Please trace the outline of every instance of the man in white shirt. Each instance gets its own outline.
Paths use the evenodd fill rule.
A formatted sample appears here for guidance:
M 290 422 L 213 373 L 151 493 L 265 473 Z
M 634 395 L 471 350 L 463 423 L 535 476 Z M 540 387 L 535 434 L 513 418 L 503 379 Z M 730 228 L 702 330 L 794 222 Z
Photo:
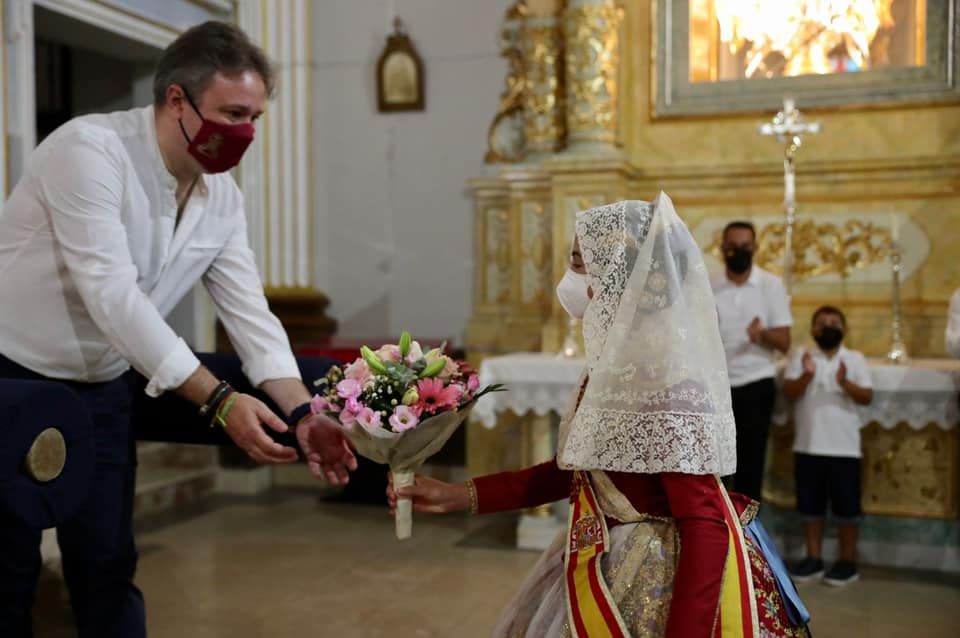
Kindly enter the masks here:
M 187 31 L 163 52 L 154 80 L 154 106 L 130 111 L 76 118 L 53 133 L 31 154 L 24 173 L 0 214 L 0 377 L 60 379 L 79 392 L 94 418 L 97 467 L 90 495 L 78 515 L 58 529 L 64 571 L 80 638 L 136 638 L 145 635 L 143 600 L 133 581 L 137 555 L 130 523 L 136 460 L 129 416 L 130 394 L 124 372 L 131 366 L 147 378 L 146 394 L 156 396 L 171 390 L 194 405 L 258 463 L 282 463 L 296 460 L 296 450 L 276 444 L 262 428 L 284 431 L 294 427 L 312 474 L 343 483 L 357 462 L 333 423 L 309 410 L 310 393 L 303 384 L 285 332 L 269 309 L 246 234 L 242 195 L 229 174 L 249 144 L 274 84 L 274 73 L 263 53 L 236 26 L 212 21 Z M 163 319 L 195 283 L 202 280 L 210 293 L 220 318 L 243 363 L 245 374 L 285 412 L 286 423 L 254 396 L 238 393 L 209 373 Z M 30 610 L 40 562 L 40 532 L 0 519 L 0 637 L 22 638 L 31 636 Z
M 724 228 L 722 248 L 726 267 L 724 272 L 714 277 L 711 282 L 716 300 L 722 341 L 725 349 L 737 430 L 737 468 L 732 488 L 757 500 L 761 497 L 768 432 L 775 399 L 775 352 L 786 353 L 790 347 L 790 328 L 793 322 L 788 298 L 781 280 L 751 263 L 756 247 L 756 233 L 752 223 L 737 221 L 729 224 Z
M 948 355 L 955 358 L 960 358 L 960 289 L 956 289 L 952 295 L 949 304 L 947 323 L 945 333 L 945 350 Z
M 795 579 L 801 582 L 822 576 L 825 584 L 844 585 L 857 580 L 856 555 L 858 524 L 861 517 L 861 418 L 856 406 L 870 404 L 873 396 L 871 376 L 866 359 L 860 352 L 842 346 L 847 324 L 842 311 L 832 306 L 823 306 L 814 312 L 811 323 L 811 335 L 817 344 L 816 348 L 797 349 L 784 372 L 784 394 L 794 401 L 795 438 L 794 442 L 795 480 L 798 512 L 804 517 L 807 556 L 790 571 Z M 822 538 L 828 501 L 839 529 L 840 551 L 839 559 L 825 575 L 822 554 Z

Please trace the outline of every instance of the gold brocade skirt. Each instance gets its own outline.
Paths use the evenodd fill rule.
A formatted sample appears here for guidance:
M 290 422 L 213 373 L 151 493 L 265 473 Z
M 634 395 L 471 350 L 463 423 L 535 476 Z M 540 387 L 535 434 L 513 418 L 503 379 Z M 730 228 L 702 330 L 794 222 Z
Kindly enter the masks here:
M 673 522 L 659 518 L 614 526 L 610 530 L 610 551 L 603 557 L 601 565 L 603 576 L 633 638 L 660 638 L 665 632 L 679 547 L 679 542 Z M 514 598 L 507 607 L 492 634 L 493 638 L 569 638 L 564 585 L 564 551 L 567 535 L 564 530 L 543 554 Z

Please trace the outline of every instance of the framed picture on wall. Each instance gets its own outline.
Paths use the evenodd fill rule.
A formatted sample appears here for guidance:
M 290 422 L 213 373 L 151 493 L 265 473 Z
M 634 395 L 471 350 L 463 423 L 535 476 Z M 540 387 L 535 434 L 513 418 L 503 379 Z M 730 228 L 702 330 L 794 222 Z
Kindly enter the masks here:
M 656 117 L 699 115 L 776 110 L 785 95 L 801 96 L 805 108 L 815 107 L 942 103 L 960 101 L 958 0 L 833 0 L 828 3 L 811 0 L 772 0 L 768 2 L 744 2 L 737 0 L 658 0 L 657 25 L 653 54 L 656 64 L 654 84 Z
M 401 21 L 398 17 L 394 22 L 395 32 L 388 36 L 386 44 L 379 58 L 376 71 L 378 110 L 382 112 L 413 111 L 423 111 L 425 107 L 423 63 L 412 41 L 404 31 Z

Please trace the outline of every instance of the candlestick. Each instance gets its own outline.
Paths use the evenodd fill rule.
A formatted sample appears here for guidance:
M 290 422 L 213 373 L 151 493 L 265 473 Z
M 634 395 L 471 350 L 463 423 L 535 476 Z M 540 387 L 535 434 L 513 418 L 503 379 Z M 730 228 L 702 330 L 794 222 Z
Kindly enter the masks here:
M 902 336 L 902 318 L 900 285 L 901 261 L 901 253 L 898 241 L 893 241 L 891 247 L 892 291 L 891 347 L 887 355 L 888 360 L 896 364 L 904 364 L 908 362 L 909 358 Z

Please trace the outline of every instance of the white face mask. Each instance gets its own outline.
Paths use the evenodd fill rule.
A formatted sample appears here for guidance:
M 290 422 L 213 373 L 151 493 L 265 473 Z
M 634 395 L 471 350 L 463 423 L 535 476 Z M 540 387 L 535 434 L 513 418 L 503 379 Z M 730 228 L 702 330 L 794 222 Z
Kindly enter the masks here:
M 582 319 L 590 302 L 589 292 L 589 275 L 577 273 L 568 269 L 559 283 L 556 290 L 557 295 L 562 306 L 571 317 Z

